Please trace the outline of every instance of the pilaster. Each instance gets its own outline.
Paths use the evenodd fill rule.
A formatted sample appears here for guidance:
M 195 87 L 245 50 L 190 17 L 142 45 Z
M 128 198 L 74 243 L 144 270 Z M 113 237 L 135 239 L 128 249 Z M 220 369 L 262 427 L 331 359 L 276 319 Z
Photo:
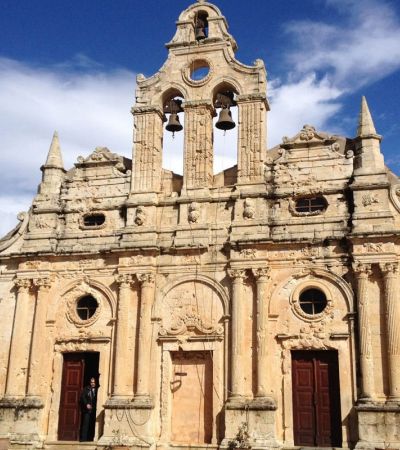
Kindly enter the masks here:
M 185 150 L 184 159 L 184 178 L 183 183 L 184 189 L 192 189 L 207 188 L 211 186 L 213 177 L 213 122 L 214 108 L 210 103 L 206 103 L 195 101 L 186 102 L 183 106 L 185 113 L 185 131 L 184 146 Z

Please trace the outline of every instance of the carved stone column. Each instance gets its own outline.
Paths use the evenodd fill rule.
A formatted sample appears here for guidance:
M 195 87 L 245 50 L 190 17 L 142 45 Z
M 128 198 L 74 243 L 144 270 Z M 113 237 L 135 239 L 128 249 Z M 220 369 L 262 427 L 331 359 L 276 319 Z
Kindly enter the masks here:
M 242 361 L 244 348 L 244 322 L 243 305 L 243 287 L 246 276 L 245 270 L 237 269 L 232 269 L 228 271 L 229 276 L 233 279 L 231 318 L 231 342 L 232 346 L 231 351 L 231 393 L 229 397 L 233 400 L 244 397 L 244 374 Z
M 268 316 L 267 297 L 267 285 L 269 281 L 270 268 L 266 267 L 252 270 L 256 279 L 257 289 L 257 302 L 256 321 L 257 343 L 257 384 L 256 397 L 263 398 L 267 398 L 267 392 L 268 382 L 267 377 L 269 360 L 268 362 L 267 339 Z
M 6 390 L 6 397 L 20 398 L 25 397 L 27 375 L 29 354 L 30 337 L 29 304 L 29 292 L 31 285 L 31 279 L 16 279 L 15 284 L 18 290 L 16 301 L 16 308 L 12 338 L 11 343 L 9 363 Z
M 357 281 L 357 298 L 358 312 L 359 334 L 360 358 L 360 362 L 362 379 L 361 400 L 368 400 L 372 398 L 374 394 L 374 384 L 373 361 L 371 335 L 371 327 L 369 319 L 368 300 L 368 279 L 371 273 L 371 265 L 369 264 L 358 263 L 354 265 L 354 270 Z
M 399 266 L 397 262 L 380 264 L 380 267 L 384 275 L 385 293 L 386 326 L 388 361 L 389 375 L 389 384 L 390 388 L 389 397 L 392 401 L 400 402 L 400 309 L 398 291 L 398 274 Z
M 138 350 L 138 360 L 137 387 L 135 397 L 135 401 L 151 403 L 149 388 L 151 353 L 151 312 L 154 300 L 155 288 L 155 279 L 154 274 L 149 273 L 137 274 L 138 279 L 141 284 L 140 309 L 139 331 Z
M 113 397 L 122 398 L 132 398 L 133 394 L 133 376 L 132 378 L 133 367 L 127 367 L 127 362 L 131 360 L 130 353 L 132 349 L 129 344 L 129 327 L 131 323 L 130 317 L 131 285 L 133 281 L 132 275 L 128 274 L 118 274 L 116 278 L 119 288 L 117 315 L 115 355 Z
M 48 296 L 51 286 L 51 282 L 50 278 L 39 278 L 34 280 L 34 285 L 37 289 L 36 305 L 36 309 L 34 317 L 31 352 L 30 365 L 28 380 L 28 387 L 27 392 L 29 397 L 39 396 L 47 389 L 48 385 L 47 373 L 45 369 L 46 365 L 44 348 L 47 348 L 45 338 L 46 317 Z
M 205 188 L 211 186 L 213 174 L 213 105 L 193 101 L 184 103 L 185 119 L 185 142 L 184 146 L 185 150 L 184 159 L 184 178 L 183 182 L 185 188 Z
M 161 185 L 162 147 L 163 125 L 163 113 L 160 108 L 144 106 L 137 106 L 132 108 L 132 112 L 134 116 L 134 149 L 132 173 L 131 193 L 146 192 L 159 192 Z
M 238 183 L 255 183 L 264 181 L 264 166 L 266 147 L 266 115 L 268 106 L 265 97 L 261 96 L 243 95 L 237 98 L 239 113 L 238 142 Z

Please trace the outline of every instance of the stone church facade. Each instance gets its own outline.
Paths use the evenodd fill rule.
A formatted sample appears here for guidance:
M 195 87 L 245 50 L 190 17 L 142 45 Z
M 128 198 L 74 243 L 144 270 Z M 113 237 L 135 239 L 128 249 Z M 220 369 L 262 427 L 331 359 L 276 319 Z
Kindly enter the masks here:
M 58 136 L 54 135 L 39 188 L 29 212 L 19 215 L 20 224 L 0 242 L 0 441 L 5 448 L 79 448 L 79 392 L 92 375 L 99 382 L 94 443 L 86 444 L 86 449 L 124 445 L 131 448 L 292 448 L 297 447 L 400 448 L 400 318 L 398 273 L 400 246 L 400 180 L 385 166 L 378 136 L 365 98 L 362 102 L 356 138 L 347 138 L 320 132 L 307 124 L 295 137 L 285 137 L 280 145 L 267 151 L 266 143 L 268 103 L 266 70 L 261 60 L 248 67 L 235 59 L 236 44 L 218 7 L 200 0 L 181 13 L 174 38 L 167 45 L 169 56 L 159 72 L 149 78 L 138 75 L 134 119 L 134 145 L 132 162 L 102 147 L 77 161 L 71 170 L 64 169 Z M 218 174 L 213 173 L 213 118 L 220 113 L 219 127 L 230 130 L 230 108 L 237 108 L 237 165 Z M 162 169 L 164 121 L 171 131 L 180 132 L 178 111 L 184 118 L 184 176 Z

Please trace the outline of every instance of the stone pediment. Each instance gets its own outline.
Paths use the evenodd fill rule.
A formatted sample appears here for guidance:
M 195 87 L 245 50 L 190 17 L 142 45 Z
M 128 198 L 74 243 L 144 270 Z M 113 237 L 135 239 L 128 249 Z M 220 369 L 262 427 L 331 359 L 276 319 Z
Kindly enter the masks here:
M 296 135 L 293 138 L 283 137 L 283 141 L 281 147 L 286 149 L 301 148 L 313 146 L 328 146 L 333 144 L 337 139 L 335 136 L 331 136 L 325 133 L 316 131 L 315 127 L 308 125 L 304 125 L 302 130 Z
M 123 157 L 115 153 L 111 152 L 108 148 L 104 147 L 97 147 L 94 152 L 93 152 L 86 158 L 79 156 L 75 165 L 77 167 L 86 167 L 90 166 L 103 165 L 116 166 L 119 171 L 125 172 L 126 170 Z

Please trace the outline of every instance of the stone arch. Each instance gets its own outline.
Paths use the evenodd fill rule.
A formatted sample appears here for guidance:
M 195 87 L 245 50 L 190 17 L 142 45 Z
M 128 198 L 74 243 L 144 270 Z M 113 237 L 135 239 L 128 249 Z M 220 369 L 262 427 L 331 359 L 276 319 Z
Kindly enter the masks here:
M 209 17 L 213 18 L 218 17 L 223 17 L 220 9 L 216 6 L 207 2 L 202 3 L 197 3 L 193 4 L 183 11 L 179 17 L 179 21 L 184 21 L 189 19 L 189 20 L 193 18 L 193 12 L 199 12 L 199 11 L 207 13 Z
M 159 97 L 157 101 L 157 104 L 161 107 L 159 108 L 163 108 L 166 102 L 171 99 L 175 97 L 181 97 L 185 100 L 188 96 L 188 93 L 186 87 L 182 84 L 174 82 L 175 83 L 170 83 L 167 88 L 163 90 Z
M 212 98 L 211 99 L 214 104 L 215 97 L 218 92 L 225 90 L 232 90 L 235 94 L 239 95 L 243 94 L 243 88 L 237 79 L 229 76 L 222 76 L 215 79 L 210 86 L 210 90 L 212 94 Z
M 327 292 L 330 292 L 329 286 L 332 285 L 340 291 L 345 302 L 348 312 L 354 312 L 354 293 L 349 284 L 341 277 L 327 270 L 316 268 L 315 269 L 303 270 L 294 273 L 278 285 L 272 293 L 269 308 L 269 315 L 277 317 L 279 316 L 279 305 L 281 298 L 278 293 L 286 286 L 289 286 L 290 282 L 292 284 L 290 296 L 296 290 L 298 285 L 301 283 L 303 289 L 306 285 L 306 281 L 309 282 L 309 287 L 313 287 L 317 282 L 319 287 L 321 282 L 325 282 Z

